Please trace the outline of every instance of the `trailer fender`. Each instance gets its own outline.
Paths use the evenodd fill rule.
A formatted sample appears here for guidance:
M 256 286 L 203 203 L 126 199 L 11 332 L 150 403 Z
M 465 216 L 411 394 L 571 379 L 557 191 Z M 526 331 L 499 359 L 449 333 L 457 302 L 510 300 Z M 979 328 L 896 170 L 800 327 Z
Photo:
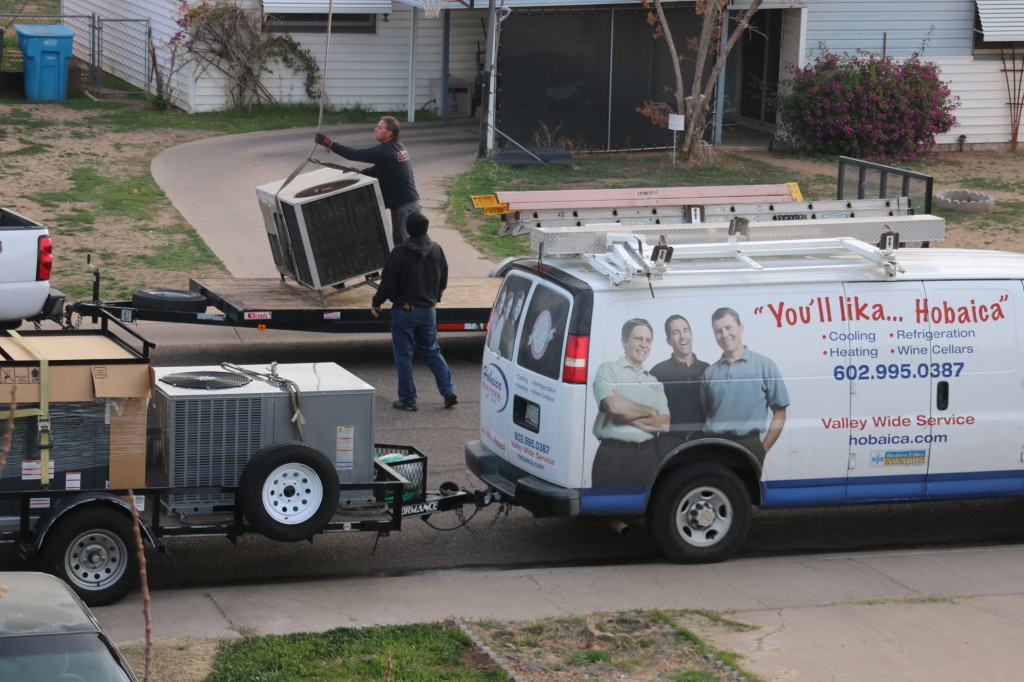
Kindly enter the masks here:
M 132 512 L 130 503 L 115 495 L 103 492 L 83 492 L 60 498 L 54 506 L 36 522 L 34 530 L 33 549 L 38 552 L 44 544 L 47 534 L 56 523 L 74 511 L 92 505 L 117 508 L 130 517 Z M 144 540 L 155 546 L 159 546 L 158 541 L 150 526 L 140 517 L 140 527 Z

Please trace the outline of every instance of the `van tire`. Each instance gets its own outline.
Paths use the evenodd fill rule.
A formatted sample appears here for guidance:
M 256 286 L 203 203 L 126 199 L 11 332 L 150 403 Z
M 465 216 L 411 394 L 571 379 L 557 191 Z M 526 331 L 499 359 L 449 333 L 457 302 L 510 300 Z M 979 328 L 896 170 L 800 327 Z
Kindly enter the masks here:
M 752 510 L 749 493 L 737 475 L 725 467 L 711 463 L 697 463 L 672 470 L 656 487 L 648 510 L 647 521 L 659 550 L 671 560 L 680 563 L 710 563 L 724 560 L 734 553 L 745 540 L 751 524 Z
M 300 442 L 282 442 L 264 448 L 246 464 L 239 481 L 238 500 L 245 517 L 254 528 L 267 537 L 277 541 L 292 542 L 307 539 L 322 531 L 331 519 L 338 505 L 340 494 L 340 486 L 334 464 L 318 449 Z
M 208 306 L 208 302 L 205 296 L 199 293 L 185 290 L 154 288 L 144 288 L 134 291 L 132 299 L 132 308 L 163 312 L 172 312 L 195 313 L 205 312 Z
M 83 601 L 90 607 L 109 605 L 123 598 L 135 587 L 139 578 L 139 562 L 134 530 L 131 518 L 126 512 L 118 509 L 95 506 L 78 509 L 59 521 L 48 533 L 40 554 L 40 567 L 46 572 L 56 576 L 67 582 Z

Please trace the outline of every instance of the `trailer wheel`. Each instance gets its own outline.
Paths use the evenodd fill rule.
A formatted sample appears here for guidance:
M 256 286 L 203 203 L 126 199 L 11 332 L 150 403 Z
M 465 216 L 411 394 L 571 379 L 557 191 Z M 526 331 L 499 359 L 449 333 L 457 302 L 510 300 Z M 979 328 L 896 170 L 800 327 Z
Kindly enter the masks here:
M 648 510 L 648 522 L 659 550 L 670 559 L 680 563 L 708 563 L 722 561 L 735 552 L 745 539 L 751 523 L 751 504 L 748 490 L 731 470 L 717 464 L 699 463 L 672 471 L 657 487 Z
M 183 290 L 155 288 L 143 288 L 135 291 L 132 298 L 132 304 L 134 308 L 165 312 L 204 312 L 208 306 L 208 302 L 205 296 L 195 292 Z
M 239 503 L 246 519 L 262 534 L 274 540 L 289 542 L 306 539 L 321 531 L 331 519 L 338 504 L 340 493 L 339 481 L 333 463 L 317 448 L 298 442 L 285 442 L 272 445 L 257 453 L 246 465 L 240 478 L 238 492 Z
M 101 606 L 111 604 L 121 599 L 136 586 L 139 576 L 139 564 L 131 518 L 126 513 L 111 508 L 93 507 L 76 511 L 60 521 L 50 530 L 40 553 L 40 560 L 43 570 L 56 576 L 68 583 L 88 606 Z

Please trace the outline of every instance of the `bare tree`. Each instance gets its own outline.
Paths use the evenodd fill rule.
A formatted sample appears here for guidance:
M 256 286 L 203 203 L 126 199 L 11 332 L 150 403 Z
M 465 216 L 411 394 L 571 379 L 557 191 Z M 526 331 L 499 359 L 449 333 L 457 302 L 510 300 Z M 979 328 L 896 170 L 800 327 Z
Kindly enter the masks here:
M 703 134 L 717 80 L 729 54 L 749 26 L 749 22 L 764 0 L 752 0 L 749 7 L 736 18 L 727 42 L 723 49 L 719 50 L 726 22 L 730 19 L 726 8 L 730 0 L 696 0 L 696 14 L 703 17 L 700 36 L 686 47 L 694 53 L 694 78 L 687 97 L 682 74 L 682 60 L 668 24 L 663 6 L 663 0 L 640 0 L 648 10 L 649 22 L 654 28 L 654 39 L 664 38 L 670 54 L 675 78 L 675 87 L 670 89 L 676 99 L 676 112 L 685 114 L 686 126 L 679 156 L 684 162 L 700 158 Z M 656 122 L 665 117 L 653 113 L 658 108 L 649 104 L 640 111 Z M 703 75 L 708 57 L 715 60 L 705 80 Z

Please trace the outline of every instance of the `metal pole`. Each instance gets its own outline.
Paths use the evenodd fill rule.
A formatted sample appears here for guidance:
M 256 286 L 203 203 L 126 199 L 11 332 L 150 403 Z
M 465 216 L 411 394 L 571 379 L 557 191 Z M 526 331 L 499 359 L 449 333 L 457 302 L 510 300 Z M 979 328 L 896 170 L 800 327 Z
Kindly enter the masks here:
M 487 154 L 488 125 L 490 114 L 491 81 L 493 70 L 493 54 L 496 8 L 495 0 L 488 0 L 488 8 L 486 32 L 485 64 L 484 68 L 480 109 L 480 126 L 478 152 L 478 158 L 485 158 Z
M 606 149 L 611 149 L 612 129 L 612 117 L 614 74 L 614 47 L 616 11 L 613 7 L 610 17 L 609 58 L 608 96 L 607 119 Z
M 449 96 L 448 92 L 449 88 L 450 52 L 450 25 L 451 21 L 450 16 L 450 12 L 446 9 L 442 9 L 443 25 L 442 50 L 442 67 L 440 93 L 438 96 L 440 100 L 436 103 L 441 117 L 446 120 L 449 115 Z
M 415 122 L 415 115 L 416 111 L 415 102 L 416 74 L 416 66 L 415 62 L 417 34 L 418 23 L 417 19 L 418 11 L 417 7 L 412 7 L 412 18 L 410 30 L 410 44 L 408 81 L 407 118 L 410 123 Z

